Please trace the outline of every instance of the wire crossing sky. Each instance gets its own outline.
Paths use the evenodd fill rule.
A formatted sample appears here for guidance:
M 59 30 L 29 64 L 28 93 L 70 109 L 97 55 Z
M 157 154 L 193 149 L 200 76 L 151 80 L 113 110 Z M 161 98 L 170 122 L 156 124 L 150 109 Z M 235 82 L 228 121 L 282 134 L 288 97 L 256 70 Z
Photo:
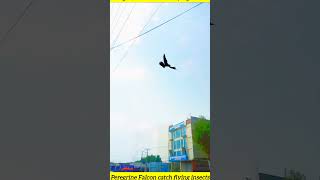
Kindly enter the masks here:
M 182 15 L 186 13 L 192 9 L 202 4 L 203 3 L 198 3 L 198 4 L 183 12 L 164 22 L 149 30 L 143 33 L 138 35 L 138 36 L 132 38 L 124 42 L 110 48 L 111 50 L 120 46 L 131 41 L 144 35 L 154 30 L 167 23 Z
M 149 24 L 154 16 L 157 12 L 161 6 L 163 4 L 160 4 L 154 11 L 151 15 L 147 22 L 140 32 L 139 34 L 141 34 Z M 130 46 L 122 57 L 119 62 L 115 68 L 113 72 L 116 71 L 116 70 L 122 62 L 127 56 L 129 51 L 130 48 L 131 50 L 132 45 L 134 45 L 136 39 L 134 40 L 133 40 L 131 44 L 130 45 Z
M 0 45 L 1 45 L 10 33 L 10 32 L 14 30 L 14 29 L 22 19 L 25 15 L 30 7 L 32 6 L 33 2 L 34 1 L 30 1 L 20 14 L 18 18 L 17 19 L 3 36 L 4 37 L 0 38 Z

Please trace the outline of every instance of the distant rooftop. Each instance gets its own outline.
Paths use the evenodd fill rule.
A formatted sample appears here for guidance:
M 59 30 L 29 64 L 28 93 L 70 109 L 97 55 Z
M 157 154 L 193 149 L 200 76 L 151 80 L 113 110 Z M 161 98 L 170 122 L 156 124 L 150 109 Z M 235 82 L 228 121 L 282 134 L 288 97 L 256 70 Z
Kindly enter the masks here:
M 189 116 L 191 117 L 185 120 L 175 124 L 171 124 L 169 127 L 180 124 L 181 123 L 183 123 L 188 120 L 194 121 L 198 119 L 198 117 L 193 116 Z

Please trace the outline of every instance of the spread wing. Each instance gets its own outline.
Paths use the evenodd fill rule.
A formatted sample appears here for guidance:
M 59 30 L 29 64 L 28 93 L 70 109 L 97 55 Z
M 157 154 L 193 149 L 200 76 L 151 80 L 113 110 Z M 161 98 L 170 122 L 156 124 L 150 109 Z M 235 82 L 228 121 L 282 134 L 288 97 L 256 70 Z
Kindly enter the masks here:
M 165 58 L 165 54 L 163 55 L 164 63 L 164 64 L 168 64 L 167 61 L 166 56 Z

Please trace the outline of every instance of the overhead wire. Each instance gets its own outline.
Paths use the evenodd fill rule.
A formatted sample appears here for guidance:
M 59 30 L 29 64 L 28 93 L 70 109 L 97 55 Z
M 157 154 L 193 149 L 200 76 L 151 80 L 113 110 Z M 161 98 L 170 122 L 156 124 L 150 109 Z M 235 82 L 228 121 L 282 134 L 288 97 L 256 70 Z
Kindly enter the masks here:
M 111 22 L 110 29 L 110 33 L 114 28 L 114 24 L 115 26 L 116 19 L 118 19 L 118 14 L 121 12 L 119 11 L 122 4 L 118 4 L 117 8 L 114 14 L 113 19 Z
M 116 66 L 113 72 L 117 71 L 116 70 L 122 62 L 126 57 L 128 55 L 129 51 L 136 41 L 138 39 L 136 39 L 133 41 L 132 42 L 127 50 L 120 60 L 118 64 Z M 142 29 L 138 34 L 141 34 L 150 23 L 155 14 L 157 13 L 160 8 L 162 4 L 160 4 L 151 15 L 147 22 Z
M 119 8 L 121 8 L 120 13 L 115 20 L 115 23 L 113 27 L 112 28 L 112 32 L 111 30 L 110 34 L 113 38 L 112 34 L 113 36 L 113 33 L 117 27 L 119 22 L 121 19 L 122 15 L 126 8 L 126 5 L 125 5 L 121 3 L 122 4 L 118 6 L 122 6 Z M 111 39 L 110 40 L 111 42 Z
M 198 3 L 198 4 L 192 7 L 181 13 L 166 21 L 158 25 L 143 33 L 126 41 L 115 46 L 113 46 L 109 49 L 112 50 L 129 42 L 134 40 L 135 39 L 140 37 L 158 28 L 171 21 L 186 13 L 191 10 L 202 4 L 203 3 Z
M 125 26 L 132 13 L 134 9 L 136 4 L 134 4 L 133 7 L 132 7 L 130 12 L 122 26 L 119 32 L 113 42 L 112 45 L 115 44 L 120 36 L 121 32 L 122 34 L 123 29 Z
M 2 42 L 3 43 L 6 38 L 14 29 L 22 19 L 25 15 L 26 14 L 28 9 L 30 8 L 33 3 L 33 0 L 31 0 L 23 10 L 18 17 L 14 23 L 13 23 L 0 40 L 0 46 Z

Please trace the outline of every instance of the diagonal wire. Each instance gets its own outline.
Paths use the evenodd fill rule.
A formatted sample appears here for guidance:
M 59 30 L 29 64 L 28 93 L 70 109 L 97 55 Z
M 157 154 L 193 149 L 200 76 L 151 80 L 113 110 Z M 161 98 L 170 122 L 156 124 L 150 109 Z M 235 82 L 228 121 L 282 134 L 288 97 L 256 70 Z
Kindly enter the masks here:
M 17 25 L 22 19 L 25 15 L 27 11 L 31 6 L 33 2 L 33 0 L 31 0 L 24 9 L 21 13 L 17 19 L 11 26 L 8 30 L 0 40 L 0 46 L 1 44 L 9 34 L 11 32 L 12 32 Z
M 198 4 L 181 13 L 170 19 L 164 22 L 149 30 L 141 34 L 126 41 L 110 48 L 110 50 L 114 50 L 113 49 L 123 45 L 131 41 L 144 35 L 156 29 L 165 24 L 186 13 L 196 7 L 202 4 L 203 3 L 198 3 Z
M 139 33 L 140 35 L 144 30 L 150 23 L 152 19 L 157 12 L 160 8 L 162 4 L 160 4 L 155 10 L 150 17 L 145 25 Z M 115 72 L 117 68 L 118 68 L 121 63 L 125 58 L 128 54 L 129 50 L 133 45 L 137 39 L 136 39 L 133 41 L 132 42 L 127 50 L 124 55 L 124 57 L 123 55 L 119 62 L 115 68 L 113 72 Z
M 122 15 L 126 8 L 127 7 L 123 4 L 118 5 L 122 7 L 120 7 L 121 11 L 119 15 L 118 15 L 115 21 L 115 24 L 113 25 L 112 30 L 110 34 L 111 35 L 113 35 L 114 30 L 117 28 L 118 24 L 121 19 Z
M 123 4 L 118 4 L 115 14 L 113 18 L 113 20 L 110 26 L 110 31 L 112 31 L 112 33 L 117 24 L 119 19 L 119 14 L 120 12 L 120 17 L 123 11 L 120 11 L 120 10 L 122 6 L 121 5 Z
M 123 29 L 131 15 L 136 4 L 134 4 L 133 7 L 132 7 L 130 12 L 126 19 L 119 32 L 113 42 L 112 45 L 115 44 L 123 30 Z
M 117 17 L 120 5 L 121 4 L 112 5 L 111 7 L 111 3 L 110 6 L 111 8 L 112 6 L 112 10 L 110 12 L 110 31 L 111 29 L 111 28 L 115 21 L 116 16 Z M 112 18 L 112 22 L 111 20 Z

